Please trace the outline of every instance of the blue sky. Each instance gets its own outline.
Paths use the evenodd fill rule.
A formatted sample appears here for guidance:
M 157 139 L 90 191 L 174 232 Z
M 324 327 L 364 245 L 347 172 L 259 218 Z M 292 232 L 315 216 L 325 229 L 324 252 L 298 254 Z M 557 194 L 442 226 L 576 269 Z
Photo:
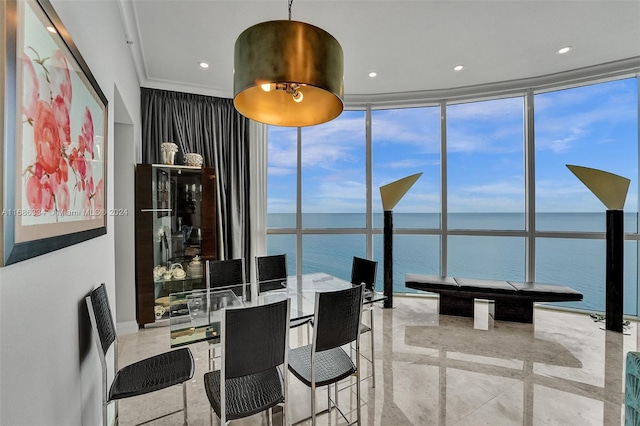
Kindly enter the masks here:
M 634 78 L 535 95 L 536 181 L 536 211 L 601 211 L 605 208 L 564 165 L 576 164 L 605 170 L 632 179 L 624 210 L 637 212 L 638 142 L 638 86 Z M 522 212 L 524 208 L 524 160 L 523 153 L 524 101 L 521 97 L 451 105 L 447 109 L 448 207 L 450 212 Z M 395 212 L 438 212 L 440 208 L 440 139 L 439 106 L 390 110 L 373 110 L 372 117 L 374 211 L 382 211 L 377 187 L 419 171 L 424 174 L 397 206 Z M 302 129 L 303 212 L 325 213 L 364 212 L 366 191 L 365 146 L 365 111 L 345 111 L 339 118 L 327 123 Z M 297 129 L 269 126 L 268 213 L 295 213 L 296 147 Z

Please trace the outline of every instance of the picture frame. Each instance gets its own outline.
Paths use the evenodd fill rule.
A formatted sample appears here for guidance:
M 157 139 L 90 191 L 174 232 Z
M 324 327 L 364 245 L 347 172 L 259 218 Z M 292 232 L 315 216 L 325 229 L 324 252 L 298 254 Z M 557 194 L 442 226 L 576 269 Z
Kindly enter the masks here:
M 0 159 L 2 182 L 0 186 L 0 241 L 0 266 L 6 266 L 73 245 L 107 233 L 107 99 L 49 0 L 5 0 L 0 7 L 0 22 L 5 23 L 1 41 L 5 46 L 0 65 L 0 129 L 4 135 Z

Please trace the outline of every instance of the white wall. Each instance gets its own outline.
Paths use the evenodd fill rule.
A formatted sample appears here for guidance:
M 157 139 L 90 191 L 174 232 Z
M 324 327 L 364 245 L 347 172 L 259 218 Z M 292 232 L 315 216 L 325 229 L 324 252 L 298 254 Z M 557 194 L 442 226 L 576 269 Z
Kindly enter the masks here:
M 135 128 L 117 87 L 114 94 L 115 98 L 114 107 L 115 111 L 114 118 L 114 184 L 116 190 L 113 197 L 115 210 L 126 214 L 114 216 L 115 279 L 116 287 L 116 302 L 117 308 L 115 313 L 117 326 L 117 331 L 119 335 L 137 332 L 138 326 L 136 319 L 135 268 L 135 241 L 133 237 L 135 233 L 135 193 L 132 189 L 135 185 L 135 161 L 133 161 L 136 152 L 135 137 Z
M 89 425 L 101 423 L 101 375 L 97 353 L 91 334 L 84 299 L 91 289 L 105 281 L 113 309 L 116 303 L 115 288 L 114 219 L 108 216 L 107 235 L 0 269 L 0 425 Z M 133 166 L 134 158 L 124 164 L 114 164 L 114 86 L 118 89 L 133 123 L 134 139 L 139 146 L 140 135 L 140 96 L 138 82 L 126 42 L 117 0 L 52 0 L 53 5 L 109 101 L 107 195 L 109 208 L 114 208 L 114 191 L 130 191 L 132 188 L 114 188 L 114 171 Z

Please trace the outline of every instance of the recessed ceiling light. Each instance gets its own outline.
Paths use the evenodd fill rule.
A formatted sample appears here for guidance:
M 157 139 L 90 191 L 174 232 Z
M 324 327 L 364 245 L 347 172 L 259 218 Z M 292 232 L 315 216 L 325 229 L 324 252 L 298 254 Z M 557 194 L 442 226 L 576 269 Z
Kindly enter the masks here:
M 209 67 L 209 64 L 206 62 L 200 62 L 198 63 L 201 68 L 205 69 Z
M 46 28 L 49 32 L 53 33 L 57 33 L 56 29 L 52 26 L 47 26 Z
M 374 71 L 368 73 L 369 77 L 373 77 L 372 78 L 377 76 L 377 73 Z
M 560 54 L 563 54 L 569 52 L 572 48 L 572 46 L 565 46 L 558 50 L 559 55 Z
M 465 67 L 462 65 L 458 65 L 454 67 L 455 72 L 456 71 L 459 71 L 463 69 Z

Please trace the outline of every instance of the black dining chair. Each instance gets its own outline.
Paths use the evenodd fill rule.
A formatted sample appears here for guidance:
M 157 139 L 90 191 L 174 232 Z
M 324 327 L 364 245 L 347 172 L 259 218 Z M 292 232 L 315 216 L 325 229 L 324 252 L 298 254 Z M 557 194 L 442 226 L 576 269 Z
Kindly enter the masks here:
M 85 298 L 102 368 L 102 397 L 103 425 L 107 425 L 107 406 L 112 401 L 145 394 L 160 390 L 175 385 L 182 384 L 183 390 L 183 409 L 179 410 L 158 417 L 154 420 L 174 414 L 180 411 L 184 411 L 184 425 L 188 424 L 186 384 L 193 376 L 195 366 L 193 357 L 189 348 L 182 348 L 150 357 L 126 366 L 118 371 L 117 364 L 117 337 L 104 282 Z M 116 360 L 115 375 L 110 387 L 107 382 L 107 373 L 106 354 L 112 346 L 114 350 L 114 356 Z
M 287 263 L 286 254 L 279 254 L 277 255 L 258 256 L 255 258 L 256 266 L 256 271 L 258 294 L 265 292 L 287 290 Z M 305 325 L 310 325 L 312 318 L 306 318 L 302 319 L 292 319 L 290 323 L 290 328 L 296 328 Z M 307 332 L 307 339 L 310 340 L 310 330 L 308 327 Z
M 219 290 L 230 290 L 244 302 L 247 298 L 247 287 L 245 278 L 244 259 L 239 257 L 238 259 L 216 260 L 205 260 L 205 283 L 208 290 L 212 289 Z M 216 342 L 209 342 L 209 370 L 213 369 L 215 360 L 219 357 L 216 354 L 216 348 L 220 345 Z
M 288 274 L 287 269 L 287 263 L 286 254 L 280 254 L 276 255 L 256 256 L 255 259 L 256 273 L 258 288 L 258 293 L 276 290 L 284 290 L 287 286 L 287 278 Z
M 204 374 L 204 384 L 206 393 L 213 410 L 220 419 L 221 424 L 269 410 L 269 424 L 271 424 L 272 408 L 278 405 L 282 406 L 283 425 L 287 424 L 288 381 L 285 376 L 288 366 L 288 345 L 290 300 L 285 299 L 278 302 L 264 305 L 231 309 L 224 309 L 221 322 L 221 369 Z
M 366 291 L 375 291 L 375 286 L 377 274 L 377 261 L 356 257 L 354 255 L 352 263 L 351 283 L 355 285 L 363 284 Z M 363 378 L 364 379 L 371 377 L 372 381 L 372 387 L 375 387 L 375 359 L 374 330 L 373 305 L 368 305 L 362 309 L 369 312 L 369 325 L 361 324 L 361 333 L 370 333 L 370 358 L 363 354 L 361 356 L 371 364 L 371 375 Z
M 238 259 L 220 260 L 205 260 L 205 277 L 207 289 L 230 289 L 239 297 L 243 300 L 247 300 L 247 288 L 245 279 L 244 260 L 241 258 Z
M 333 404 L 347 421 L 346 417 L 338 407 L 338 382 L 351 376 L 356 376 L 357 424 L 361 422 L 360 367 L 360 347 L 359 343 L 363 296 L 363 285 L 358 285 L 346 289 L 329 292 L 317 292 L 315 298 L 315 309 L 312 344 L 289 350 L 289 371 L 295 375 L 298 379 L 311 388 L 311 410 L 312 424 L 316 425 L 316 387 L 327 385 L 328 406 L 329 412 L 332 406 L 330 385 L 334 383 L 335 393 Z M 355 361 L 342 347 L 355 342 Z

